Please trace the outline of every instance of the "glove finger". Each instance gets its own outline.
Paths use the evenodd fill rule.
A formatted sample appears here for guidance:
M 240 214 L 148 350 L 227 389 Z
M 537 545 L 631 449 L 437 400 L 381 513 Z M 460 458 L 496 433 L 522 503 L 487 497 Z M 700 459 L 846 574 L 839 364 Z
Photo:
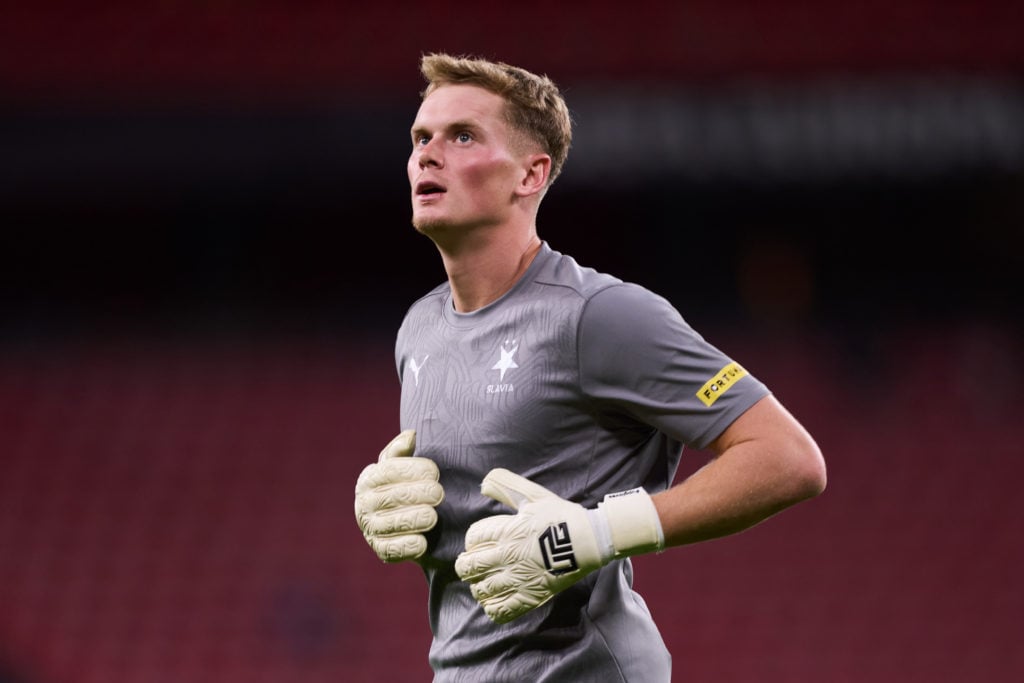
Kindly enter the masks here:
M 503 545 L 518 544 L 528 531 L 528 529 L 517 516 L 505 514 L 487 517 L 472 524 L 467 530 L 465 537 L 465 548 L 468 552 L 478 548 L 496 544 Z
M 368 537 L 367 542 L 383 562 L 393 563 L 420 558 L 426 551 L 427 545 L 425 537 L 419 534 L 410 534 L 410 535 L 387 537 Z
M 412 456 L 415 450 L 416 441 L 415 436 L 415 430 L 408 429 L 401 432 L 391 440 L 379 454 L 378 462 L 383 462 L 388 459 Z
M 457 556 L 455 563 L 455 569 L 461 580 L 471 583 L 479 582 L 490 573 L 499 570 L 502 566 L 503 553 L 493 545 L 478 547 L 472 550 L 461 553 Z
M 504 468 L 494 468 L 486 475 L 481 484 L 481 493 L 516 510 L 523 504 L 557 496 L 548 489 Z
M 444 491 L 438 482 L 417 482 L 376 489 L 357 494 L 355 498 L 355 510 L 357 515 L 389 510 L 410 506 L 423 505 L 436 506 L 444 499 Z
M 479 601 L 486 615 L 493 621 L 499 624 L 507 623 L 551 600 L 551 595 L 539 600 L 515 591 L 492 599 L 487 597 L 483 601 Z
M 438 517 L 434 507 L 427 505 L 417 505 L 389 511 L 362 514 L 358 520 L 361 529 L 366 536 L 384 537 L 389 536 L 412 534 L 421 534 L 430 530 L 436 525 Z
M 364 468 L 357 479 L 356 488 L 356 494 L 369 490 L 396 484 L 408 482 L 428 481 L 439 482 L 439 470 L 435 462 L 426 458 L 404 458 L 371 464 Z
M 482 604 L 499 602 L 517 593 L 536 604 L 544 592 L 536 572 L 525 572 L 522 567 L 510 566 L 512 567 L 499 567 L 491 572 L 477 577 L 473 580 L 468 580 L 473 597 Z
M 483 607 L 485 614 L 493 621 L 498 624 L 504 624 L 510 622 L 529 611 L 533 607 L 524 604 L 516 598 L 512 598 L 492 605 L 487 605 Z
M 523 555 L 528 552 L 532 545 L 522 543 L 524 528 L 516 517 L 509 515 L 500 515 L 482 520 L 469 527 L 466 538 L 466 550 L 457 557 L 455 566 L 457 574 L 464 580 L 474 582 L 489 574 L 518 566 L 524 559 Z

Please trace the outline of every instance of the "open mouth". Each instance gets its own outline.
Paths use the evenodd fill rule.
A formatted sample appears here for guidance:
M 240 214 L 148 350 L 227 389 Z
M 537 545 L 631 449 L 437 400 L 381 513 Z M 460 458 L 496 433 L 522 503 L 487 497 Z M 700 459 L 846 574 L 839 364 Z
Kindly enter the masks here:
M 442 194 L 446 191 L 444 187 L 439 184 L 429 181 L 423 181 L 425 182 L 418 183 L 415 190 L 417 196 L 425 196 Z

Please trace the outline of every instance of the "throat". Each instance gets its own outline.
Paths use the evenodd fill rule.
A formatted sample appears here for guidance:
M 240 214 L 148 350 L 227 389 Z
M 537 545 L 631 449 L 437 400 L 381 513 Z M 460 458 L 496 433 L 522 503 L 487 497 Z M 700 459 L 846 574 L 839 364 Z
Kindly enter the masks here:
M 463 263 L 461 267 L 445 262 L 453 297 L 453 303 L 457 312 L 468 313 L 484 307 L 497 300 L 510 291 L 528 269 L 541 248 L 541 241 L 535 235 L 527 245 L 510 256 L 508 251 L 496 253 L 489 258 L 483 257 L 470 263 Z

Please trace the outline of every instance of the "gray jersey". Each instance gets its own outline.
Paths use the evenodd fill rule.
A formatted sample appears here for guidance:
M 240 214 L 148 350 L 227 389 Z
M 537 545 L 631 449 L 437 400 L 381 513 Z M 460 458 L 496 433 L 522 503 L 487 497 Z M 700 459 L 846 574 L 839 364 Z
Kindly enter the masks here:
M 486 516 L 513 512 L 479 493 L 481 480 L 494 467 L 505 467 L 584 507 L 594 507 L 606 494 L 640 486 L 652 493 L 666 489 L 673 480 L 684 445 L 703 448 L 751 405 L 769 392 L 764 385 L 696 333 L 666 300 L 641 287 L 583 267 L 545 244 L 525 274 L 500 300 L 470 314 L 455 313 L 447 283 L 436 288 L 411 306 L 397 335 L 396 360 L 401 383 L 401 428 L 417 430 L 417 455 L 437 461 L 445 493 L 422 565 L 429 585 L 430 659 L 437 683 L 455 681 L 661 682 L 670 680 L 670 656 L 642 598 L 632 590 L 632 562 L 617 560 L 589 575 L 542 606 L 504 626 L 491 622 L 454 571 L 454 560 L 463 549 L 468 525 Z

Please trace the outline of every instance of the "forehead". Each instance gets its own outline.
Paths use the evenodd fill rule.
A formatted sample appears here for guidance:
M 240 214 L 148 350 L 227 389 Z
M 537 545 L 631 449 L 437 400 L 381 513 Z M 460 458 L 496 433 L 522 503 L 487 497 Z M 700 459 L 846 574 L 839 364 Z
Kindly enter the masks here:
M 414 128 L 439 128 L 456 121 L 472 123 L 482 126 L 505 126 L 505 102 L 503 98 L 496 94 L 478 86 L 463 84 L 447 84 L 439 87 L 424 98 L 417 113 Z

